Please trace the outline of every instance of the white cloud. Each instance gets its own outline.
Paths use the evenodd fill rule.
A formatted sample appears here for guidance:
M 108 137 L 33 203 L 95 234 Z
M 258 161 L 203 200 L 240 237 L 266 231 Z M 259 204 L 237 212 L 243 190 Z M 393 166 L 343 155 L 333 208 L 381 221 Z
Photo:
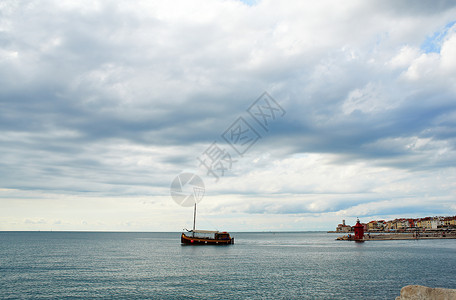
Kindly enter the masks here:
M 456 34 L 455 30 L 450 30 L 446 38 L 443 42 L 440 53 L 423 53 L 419 56 L 413 59 L 404 75 L 407 79 L 415 81 L 420 80 L 420 81 L 429 80 L 433 81 L 437 78 L 454 83 L 456 76 L 456 59 L 453 57 L 456 50 Z
M 452 28 L 454 28 L 448 38 L 443 44 L 441 50 L 441 67 L 443 71 L 444 71 L 446 75 L 454 77 L 456 76 L 456 59 L 454 54 L 456 51 L 456 25 Z
M 409 46 L 405 46 L 401 48 L 399 52 L 389 63 L 393 68 L 398 68 L 409 67 L 412 62 L 420 56 L 420 50 L 417 48 L 413 48 Z
M 385 88 L 370 82 L 364 87 L 360 89 L 356 89 L 350 92 L 347 98 L 344 102 L 343 107 L 343 112 L 348 115 L 355 111 L 359 111 L 363 113 L 378 113 L 381 111 L 388 110 L 398 106 L 399 104 L 395 98 L 390 96 L 384 95 Z

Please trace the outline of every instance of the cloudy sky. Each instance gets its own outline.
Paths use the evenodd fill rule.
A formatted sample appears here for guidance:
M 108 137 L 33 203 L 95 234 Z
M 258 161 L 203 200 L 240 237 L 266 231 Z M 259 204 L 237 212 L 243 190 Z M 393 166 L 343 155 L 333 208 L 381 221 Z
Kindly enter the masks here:
M 170 184 L 182 171 L 198 174 L 205 183 L 205 195 L 198 207 L 198 228 L 238 231 L 287 230 L 331 230 L 343 219 L 352 224 L 357 217 L 363 220 L 456 214 L 456 2 L 450 1 L 292 1 L 185 0 L 181 1 L 34 1 L 2 0 L 0 8 L 0 230 L 81 230 L 178 231 L 192 224 L 192 209 L 178 205 L 170 195 Z M 212 170 L 219 180 L 202 163 L 214 149 L 224 154 Z M 262 110 L 267 117 L 248 113 L 249 107 Z M 260 97 L 265 91 L 270 95 L 269 108 Z M 249 128 L 250 136 L 239 137 L 235 133 L 245 132 Z M 249 146 L 238 154 L 236 146 Z M 261 120 L 269 122 L 262 128 Z

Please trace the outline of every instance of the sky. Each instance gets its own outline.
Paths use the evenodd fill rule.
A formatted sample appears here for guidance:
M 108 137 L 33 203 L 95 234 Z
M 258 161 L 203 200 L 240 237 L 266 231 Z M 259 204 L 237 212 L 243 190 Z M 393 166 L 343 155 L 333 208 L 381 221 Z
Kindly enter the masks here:
M 333 230 L 343 219 L 352 226 L 357 218 L 364 222 L 376 219 L 456 215 L 456 3 L 452 1 L 269 1 L 206 0 L 138 1 L 32 1 L 2 0 L 0 9 L 0 230 L 163 231 L 178 231 L 192 226 L 193 210 L 176 202 L 171 195 L 172 183 L 183 173 L 196 175 L 204 185 L 204 195 L 199 196 L 197 228 L 210 230 L 263 231 Z M 191 193 L 193 185 L 183 184 L 184 191 Z

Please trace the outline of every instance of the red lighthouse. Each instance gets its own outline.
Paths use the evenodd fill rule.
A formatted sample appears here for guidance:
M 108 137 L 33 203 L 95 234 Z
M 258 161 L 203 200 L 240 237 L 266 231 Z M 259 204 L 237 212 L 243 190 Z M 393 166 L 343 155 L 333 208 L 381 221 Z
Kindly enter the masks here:
M 364 228 L 362 224 L 360 222 L 358 218 L 355 226 L 354 227 L 354 232 L 355 236 L 354 239 L 357 240 L 363 240 L 364 234 Z

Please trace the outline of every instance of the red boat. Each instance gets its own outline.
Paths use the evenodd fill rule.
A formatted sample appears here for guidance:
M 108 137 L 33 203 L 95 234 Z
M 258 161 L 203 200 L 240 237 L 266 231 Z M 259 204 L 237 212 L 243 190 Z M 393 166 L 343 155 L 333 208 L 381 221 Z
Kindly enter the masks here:
M 214 231 L 198 230 L 190 230 L 182 233 L 181 238 L 181 244 L 200 245 L 226 245 L 234 243 L 234 238 L 231 237 L 229 233 L 225 232 Z
M 195 230 L 196 218 L 196 201 L 194 207 L 194 211 L 193 230 L 187 230 L 184 232 L 182 232 L 181 239 L 181 244 L 196 245 L 223 245 L 234 244 L 234 238 L 232 238 L 228 232 L 211 231 L 201 230 Z

